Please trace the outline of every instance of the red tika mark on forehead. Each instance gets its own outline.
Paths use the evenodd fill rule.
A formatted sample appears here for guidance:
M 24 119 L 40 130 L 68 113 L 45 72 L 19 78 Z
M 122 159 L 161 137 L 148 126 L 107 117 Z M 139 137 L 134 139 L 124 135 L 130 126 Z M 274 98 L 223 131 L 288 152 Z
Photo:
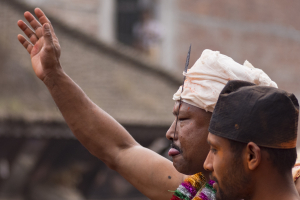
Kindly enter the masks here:
M 190 108 L 189 106 L 187 110 L 191 109 Z

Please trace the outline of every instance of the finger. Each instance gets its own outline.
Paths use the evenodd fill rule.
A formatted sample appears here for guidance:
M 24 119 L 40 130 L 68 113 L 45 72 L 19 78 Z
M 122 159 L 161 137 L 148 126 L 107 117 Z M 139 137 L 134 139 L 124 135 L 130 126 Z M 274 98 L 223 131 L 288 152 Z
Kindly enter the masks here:
M 25 37 L 19 34 L 18 37 L 19 42 L 21 43 L 28 52 L 30 55 L 31 53 L 31 49 L 32 51 L 33 46 Z
M 38 40 L 38 38 L 35 33 L 26 23 L 21 20 L 19 20 L 18 23 L 17 23 L 20 28 L 25 34 L 28 37 L 32 44 L 35 44 Z
M 42 25 L 46 23 L 51 24 L 50 20 L 48 19 L 44 13 L 40 8 L 37 8 L 33 11 L 35 11 L 35 13 L 39 20 Z
M 34 10 L 36 15 L 38 18 L 41 24 L 44 25 L 46 23 L 48 23 L 50 25 L 50 29 L 53 36 L 54 37 L 56 37 L 53 27 L 50 21 L 44 13 L 40 8 L 35 8 L 35 10 Z
M 41 28 L 42 26 L 31 13 L 27 11 L 27 12 L 24 13 L 24 16 L 34 30 L 38 38 L 40 38 L 42 35 L 42 28 Z
M 53 44 L 53 40 L 52 35 L 50 28 L 50 24 L 46 23 L 43 26 L 43 33 L 45 44 L 45 49 L 48 50 L 52 50 L 53 46 L 54 48 Z

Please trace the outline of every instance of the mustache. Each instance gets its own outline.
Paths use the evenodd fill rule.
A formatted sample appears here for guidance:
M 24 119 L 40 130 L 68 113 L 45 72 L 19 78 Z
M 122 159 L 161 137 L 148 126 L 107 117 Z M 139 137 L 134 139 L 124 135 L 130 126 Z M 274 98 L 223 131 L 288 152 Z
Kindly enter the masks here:
M 170 145 L 170 147 L 175 149 L 179 151 L 181 154 L 182 152 L 182 150 L 175 144 L 174 144 L 173 140 Z
M 218 182 L 217 178 L 212 175 L 212 173 L 209 174 L 209 179 L 212 180 L 218 184 Z

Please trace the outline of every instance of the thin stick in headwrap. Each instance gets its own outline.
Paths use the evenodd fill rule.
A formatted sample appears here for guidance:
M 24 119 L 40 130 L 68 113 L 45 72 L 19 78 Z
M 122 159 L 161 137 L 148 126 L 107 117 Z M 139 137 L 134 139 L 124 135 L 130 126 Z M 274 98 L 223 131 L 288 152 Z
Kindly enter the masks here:
M 191 45 L 190 45 L 186 60 L 186 62 L 184 70 L 184 71 L 186 74 L 187 70 L 189 63 L 191 49 Z M 178 109 L 176 123 L 175 125 L 174 138 L 172 141 L 172 145 L 173 147 L 173 142 L 175 138 L 175 136 L 177 125 L 179 113 L 179 111 L 181 104 L 182 100 L 181 102 L 181 95 L 180 98 L 179 105 Z M 186 77 L 184 74 L 184 77 L 182 86 L 182 90 L 181 94 L 183 92 L 185 79 L 186 79 Z

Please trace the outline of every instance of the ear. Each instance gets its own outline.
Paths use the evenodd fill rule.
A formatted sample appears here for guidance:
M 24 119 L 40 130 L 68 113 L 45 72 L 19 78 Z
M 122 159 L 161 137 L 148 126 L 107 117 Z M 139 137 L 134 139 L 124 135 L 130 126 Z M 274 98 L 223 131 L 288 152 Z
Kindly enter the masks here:
M 250 141 L 247 145 L 246 149 L 247 159 L 247 163 L 249 170 L 255 170 L 259 165 L 261 161 L 261 149 L 255 143 L 251 142 Z

